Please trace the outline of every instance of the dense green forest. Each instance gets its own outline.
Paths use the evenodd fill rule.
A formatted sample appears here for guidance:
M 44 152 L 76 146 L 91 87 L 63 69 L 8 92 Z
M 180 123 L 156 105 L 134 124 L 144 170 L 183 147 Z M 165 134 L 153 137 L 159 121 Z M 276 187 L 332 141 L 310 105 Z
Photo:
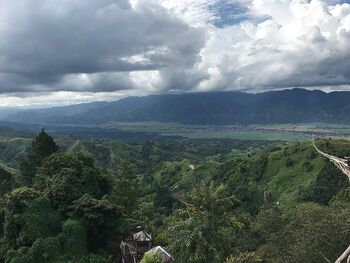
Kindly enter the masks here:
M 173 255 L 176 263 L 211 263 L 296 262 L 333 262 L 350 245 L 350 192 L 348 188 L 348 179 L 314 150 L 311 142 L 296 143 L 222 140 L 169 140 L 127 143 L 111 140 L 74 139 L 65 137 L 52 138 L 43 130 L 34 139 L 4 135 L 0 141 L 0 159 L 2 163 L 0 171 L 0 237 L 0 262 L 18 263 L 37 262 L 120 262 L 120 242 L 130 236 L 137 225 L 143 225 L 153 236 L 155 245 L 166 247 Z M 350 141 L 336 139 L 324 139 L 316 141 L 319 148 L 338 156 L 350 156 Z M 143 263 L 162 262 L 156 255 L 146 254 Z

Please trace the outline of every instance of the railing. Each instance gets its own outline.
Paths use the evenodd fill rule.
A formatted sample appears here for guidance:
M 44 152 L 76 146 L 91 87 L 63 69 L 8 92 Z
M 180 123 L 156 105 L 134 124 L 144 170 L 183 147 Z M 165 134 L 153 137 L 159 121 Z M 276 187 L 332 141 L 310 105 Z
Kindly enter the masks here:
M 334 156 L 328 154 L 323 152 L 320 150 L 318 148 L 315 144 L 315 140 L 313 140 L 313 145 L 317 152 L 319 153 L 328 159 L 336 165 L 349 179 L 350 182 L 350 170 L 349 161 L 346 159 L 344 159 Z M 344 252 L 335 262 L 336 263 L 350 263 L 350 245 Z
M 350 182 L 350 170 L 349 161 L 346 159 L 341 158 L 327 154 L 318 149 L 318 148 L 315 144 L 315 139 L 313 142 L 313 145 L 317 152 L 319 153 L 328 159 L 333 163 L 348 177 L 348 178 Z
M 337 263 L 342 263 L 346 261 L 348 263 L 350 262 L 350 245 L 345 252 L 334 262 Z

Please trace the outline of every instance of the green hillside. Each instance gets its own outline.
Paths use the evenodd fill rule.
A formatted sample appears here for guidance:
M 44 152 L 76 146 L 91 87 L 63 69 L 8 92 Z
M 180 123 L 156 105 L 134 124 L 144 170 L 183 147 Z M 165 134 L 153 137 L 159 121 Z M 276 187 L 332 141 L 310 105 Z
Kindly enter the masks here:
M 20 137 L 4 137 L 0 142 L 0 220 L 0 262 L 119 262 L 120 256 L 118 248 L 121 240 L 128 239 L 137 225 L 143 225 L 153 234 L 154 244 L 166 247 L 175 257 L 175 263 L 189 262 L 194 263 L 256 263 L 260 262 L 283 263 L 307 262 L 314 263 L 334 261 L 350 242 L 348 219 L 350 215 L 349 202 L 348 179 L 336 169 L 334 165 L 318 154 L 310 142 L 291 143 L 255 141 L 215 140 L 164 140 L 128 143 L 118 141 L 64 137 L 52 138 L 43 131 L 34 140 Z M 350 156 L 350 141 L 338 139 L 322 139 L 316 141 L 318 147 L 324 151 L 341 157 Z M 304 251 L 313 245 L 313 251 Z M 324 238 L 332 242 L 323 242 Z
M 264 191 L 269 197 L 269 202 L 278 203 L 281 208 L 288 208 L 294 205 L 299 201 L 302 189 L 308 189 L 317 183 L 317 178 L 322 176 L 321 172 L 329 162 L 317 154 L 313 147 L 311 142 L 305 142 L 296 144 L 288 144 L 276 143 L 262 150 L 260 149 L 239 156 L 234 158 L 229 158 L 221 162 L 211 161 L 206 161 L 194 164 L 188 161 L 174 162 L 165 162 L 152 176 L 159 187 L 165 186 L 177 195 L 181 192 L 187 191 L 195 187 L 201 182 L 208 182 L 212 180 L 218 183 L 226 184 L 233 193 L 248 204 L 253 204 L 257 208 L 264 203 Z M 338 179 L 342 180 L 344 176 L 337 172 Z M 332 144 L 338 144 L 340 141 L 332 141 Z M 195 168 L 193 171 L 190 167 L 191 163 Z
M 261 201 L 265 191 L 274 202 L 279 202 L 281 207 L 288 207 L 295 204 L 299 197 L 300 189 L 308 188 L 314 183 L 327 162 L 324 158 L 317 154 L 310 142 L 305 142 L 292 144 L 286 143 L 271 143 L 263 148 L 251 148 L 259 146 L 259 143 L 253 142 L 231 141 L 230 143 L 218 141 L 206 141 L 198 142 L 187 140 L 180 141 L 152 142 L 128 144 L 114 140 L 92 140 L 67 138 L 61 137 L 56 140 L 61 149 L 67 152 L 81 152 L 93 157 L 102 168 L 115 169 L 115 162 L 126 159 L 135 165 L 140 172 L 151 173 L 155 180 L 159 184 L 165 183 L 169 189 L 185 191 L 190 189 L 200 182 L 214 180 L 225 184 L 232 188 L 237 188 L 233 193 L 241 195 L 239 188 L 242 187 Z M 9 169 L 18 168 L 18 162 L 25 154 L 27 149 L 30 145 L 32 139 L 22 138 L 2 138 L 0 142 L 0 159 L 3 165 Z M 339 140 L 321 140 L 317 142 L 320 148 L 325 148 L 329 153 L 344 156 L 349 153 L 350 141 Z M 192 164 L 194 169 L 189 168 Z

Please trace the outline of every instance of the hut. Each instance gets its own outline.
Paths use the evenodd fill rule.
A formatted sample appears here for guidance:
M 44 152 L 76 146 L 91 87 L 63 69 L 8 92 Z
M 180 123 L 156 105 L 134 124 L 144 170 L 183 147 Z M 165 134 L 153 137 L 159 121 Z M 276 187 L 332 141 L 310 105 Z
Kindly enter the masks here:
M 135 248 L 136 256 L 136 257 L 138 261 L 142 258 L 144 254 L 152 248 L 152 238 L 151 234 L 147 233 L 140 227 L 138 227 L 138 229 L 139 231 L 133 234 L 133 244 Z

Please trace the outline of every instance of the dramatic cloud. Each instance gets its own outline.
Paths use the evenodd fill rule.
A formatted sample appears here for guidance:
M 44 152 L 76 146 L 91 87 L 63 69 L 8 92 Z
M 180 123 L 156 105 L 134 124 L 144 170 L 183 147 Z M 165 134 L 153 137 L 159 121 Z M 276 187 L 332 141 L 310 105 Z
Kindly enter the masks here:
M 143 2 L 133 6 L 126 0 L 26 0 L 13 1 L 9 0 L 0 0 L 0 91 L 4 92 L 59 91 L 63 90 L 78 91 L 91 91 L 96 92 L 135 88 L 134 84 L 129 77 L 130 72 L 152 70 L 166 70 L 168 76 L 168 68 L 184 70 L 191 69 L 198 59 L 198 55 L 205 42 L 205 32 L 183 22 L 157 3 Z
M 18 105 L 48 103 L 71 103 L 95 100 L 109 100 L 129 95 L 157 93 L 217 90 L 241 90 L 257 92 L 273 89 L 303 87 L 327 90 L 348 90 L 350 82 L 350 5 L 344 2 L 320 0 L 124 0 L 0 0 L 0 105 Z
M 290 1 L 254 0 L 249 5 L 250 16 L 256 18 L 257 20 L 247 20 L 227 28 L 216 31 L 208 42 L 204 52 L 207 52 L 204 68 L 209 68 L 213 73 L 207 83 L 201 83 L 204 88 L 215 88 L 211 83 L 215 84 L 217 88 L 252 90 L 256 91 L 288 87 L 308 87 L 317 88 L 325 86 L 333 86 L 336 90 L 338 85 L 349 85 L 350 81 L 350 4 L 329 5 L 319 0 L 305 1 Z M 219 60 L 217 54 L 222 54 Z M 258 20 L 264 17 L 263 21 Z

